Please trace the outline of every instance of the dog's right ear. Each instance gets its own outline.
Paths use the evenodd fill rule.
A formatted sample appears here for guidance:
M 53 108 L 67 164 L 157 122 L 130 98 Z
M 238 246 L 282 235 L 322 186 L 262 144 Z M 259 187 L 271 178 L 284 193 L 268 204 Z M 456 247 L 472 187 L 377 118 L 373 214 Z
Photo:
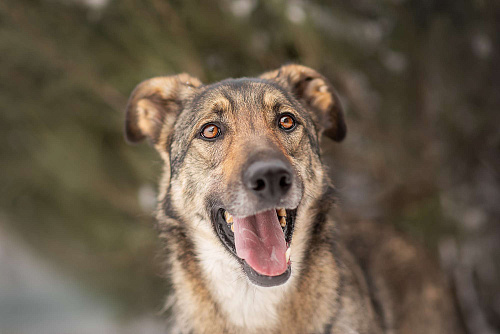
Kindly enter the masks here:
M 130 142 L 135 143 L 147 138 L 156 145 L 162 137 L 167 135 L 173 124 L 177 115 L 181 111 L 183 103 L 202 84 L 198 79 L 183 73 L 175 76 L 159 77 L 152 78 L 142 82 L 135 88 L 130 97 L 126 108 L 125 137 Z

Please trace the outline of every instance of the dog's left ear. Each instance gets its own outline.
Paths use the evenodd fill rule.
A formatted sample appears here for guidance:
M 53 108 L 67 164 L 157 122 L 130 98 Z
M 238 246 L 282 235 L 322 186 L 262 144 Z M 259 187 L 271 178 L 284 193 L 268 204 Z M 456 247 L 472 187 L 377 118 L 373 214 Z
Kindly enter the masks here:
M 321 133 L 336 141 L 342 141 L 346 135 L 347 130 L 340 101 L 331 83 L 323 76 L 311 68 L 299 65 L 286 65 L 276 70 L 262 74 L 260 78 L 276 82 L 293 93 L 296 97 L 308 107 L 316 111 L 316 122 Z
M 183 73 L 175 76 L 157 77 L 142 82 L 135 88 L 130 97 L 126 109 L 125 134 L 127 140 L 133 143 L 138 142 L 146 138 L 150 139 L 154 144 L 158 144 L 162 136 L 166 136 L 171 128 L 178 114 L 182 109 L 183 104 L 196 90 L 202 83 L 198 79 Z

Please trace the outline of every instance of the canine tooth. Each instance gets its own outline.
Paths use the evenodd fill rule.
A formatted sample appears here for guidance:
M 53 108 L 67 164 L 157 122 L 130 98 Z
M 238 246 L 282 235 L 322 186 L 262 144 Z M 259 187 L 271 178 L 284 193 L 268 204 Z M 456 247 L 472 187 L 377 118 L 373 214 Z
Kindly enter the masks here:
M 286 221 L 285 217 L 280 217 L 279 221 L 281 226 L 284 227 L 286 226 Z
M 278 208 L 277 210 L 277 214 L 282 217 L 286 217 L 286 210 L 283 208 Z
M 289 247 L 286 251 L 285 255 L 286 257 L 286 264 L 287 262 L 287 265 L 290 260 L 291 251 L 291 247 Z
M 233 216 L 226 211 L 224 213 L 225 219 L 228 224 L 233 223 Z
M 231 224 L 230 227 L 232 232 L 234 233 L 234 224 Z

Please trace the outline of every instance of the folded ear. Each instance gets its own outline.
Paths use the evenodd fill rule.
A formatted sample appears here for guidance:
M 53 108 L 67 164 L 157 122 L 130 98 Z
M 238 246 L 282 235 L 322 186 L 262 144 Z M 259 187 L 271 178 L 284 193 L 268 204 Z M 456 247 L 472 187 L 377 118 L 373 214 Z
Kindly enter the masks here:
M 201 82 L 196 78 L 192 77 L 184 73 L 175 76 L 157 77 L 144 81 L 135 88 L 130 97 L 126 109 L 125 134 L 127 140 L 131 142 L 138 142 L 146 138 L 150 139 L 154 144 L 157 144 L 162 135 L 166 133 L 172 126 L 185 101 L 195 92 L 197 87 L 201 86 Z
M 346 134 L 347 130 L 340 101 L 331 83 L 323 76 L 311 68 L 299 65 L 286 65 L 276 70 L 264 73 L 259 77 L 261 78 L 276 82 L 291 92 L 307 107 L 315 111 L 315 120 L 321 133 L 336 141 L 342 141 Z

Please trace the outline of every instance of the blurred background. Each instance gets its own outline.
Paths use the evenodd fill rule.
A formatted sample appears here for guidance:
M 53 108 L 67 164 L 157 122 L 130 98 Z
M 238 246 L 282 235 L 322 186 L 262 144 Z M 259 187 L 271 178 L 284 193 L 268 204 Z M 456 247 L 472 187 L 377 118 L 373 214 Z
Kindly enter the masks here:
M 323 150 L 340 195 L 341 207 L 347 216 L 389 223 L 425 247 L 438 259 L 451 278 L 463 319 L 471 333 L 499 333 L 500 322 L 500 2 L 483 0 L 286 1 L 282 0 L 190 1 L 140 0 L 0 0 L 0 334 L 61 333 L 161 333 L 165 331 L 161 310 L 169 285 L 162 277 L 152 213 L 162 161 L 148 145 L 128 146 L 123 139 L 123 111 L 129 94 L 136 84 L 149 77 L 187 72 L 207 83 L 230 77 L 253 76 L 292 61 L 318 69 L 335 84 L 345 107 L 349 135 L 341 145 L 325 140 Z

